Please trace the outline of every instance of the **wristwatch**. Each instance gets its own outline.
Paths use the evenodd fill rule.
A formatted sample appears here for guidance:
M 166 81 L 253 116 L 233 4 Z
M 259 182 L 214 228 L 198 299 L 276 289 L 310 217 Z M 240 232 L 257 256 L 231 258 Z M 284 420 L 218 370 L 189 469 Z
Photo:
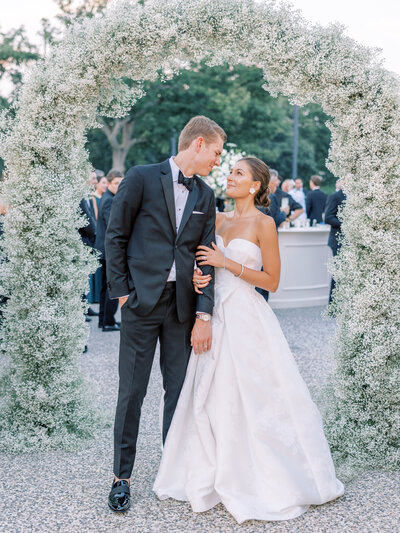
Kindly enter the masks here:
M 211 315 L 207 313 L 201 312 L 196 312 L 196 318 L 205 321 L 203 322 L 207 322 L 211 320 Z

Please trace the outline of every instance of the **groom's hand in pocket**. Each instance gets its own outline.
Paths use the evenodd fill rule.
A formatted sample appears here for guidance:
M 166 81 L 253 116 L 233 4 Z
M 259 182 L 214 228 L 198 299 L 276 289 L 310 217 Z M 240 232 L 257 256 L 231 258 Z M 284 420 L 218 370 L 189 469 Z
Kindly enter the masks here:
M 129 295 L 121 297 L 119 299 L 120 307 L 122 308 L 124 304 L 125 304 L 128 299 Z
M 191 339 L 191 344 L 193 348 L 196 355 L 199 355 L 210 350 L 212 341 L 212 335 L 211 322 L 206 322 L 200 319 L 196 319 L 194 326 L 192 330 Z

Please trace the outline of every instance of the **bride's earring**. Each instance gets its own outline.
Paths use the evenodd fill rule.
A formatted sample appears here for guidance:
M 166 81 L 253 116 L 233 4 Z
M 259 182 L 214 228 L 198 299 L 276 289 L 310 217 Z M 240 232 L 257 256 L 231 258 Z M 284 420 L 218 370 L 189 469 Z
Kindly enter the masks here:
M 249 191 L 251 193 L 249 194 L 254 194 L 256 192 L 254 188 L 252 186 Z

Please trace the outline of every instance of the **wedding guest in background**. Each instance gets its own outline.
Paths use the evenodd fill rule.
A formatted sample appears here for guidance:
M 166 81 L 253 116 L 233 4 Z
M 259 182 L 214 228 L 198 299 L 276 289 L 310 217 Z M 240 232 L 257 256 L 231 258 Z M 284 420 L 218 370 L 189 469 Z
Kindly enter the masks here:
M 96 221 L 97 223 L 99 205 L 102 196 L 108 187 L 108 181 L 102 170 L 97 169 L 92 171 L 92 180 L 94 192 L 91 195 L 91 201 L 92 207 Z M 100 300 L 100 295 L 102 283 L 102 269 L 100 264 L 95 273 L 91 274 L 89 283 L 90 287 L 90 291 L 88 297 L 89 302 L 94 303 L 98 303 Z M 98 312 L 92 315 L 91 310 L 93 309 L 89 308 L 89 316 L 97 316 Z
M 88 198 L 83 198 L 79 205 L 80 213 L 88 220 L 88 224 L 78 230 L 82 240 L 83 244 L 92 248 L 93 248 L 95 244 L 96 234 L 96 221 L 94 215 L 93 206 L 91 202 Z M 89 307 L 87 315 L 92 316 L 97 316 L 97 314 L 94 310 Z M 86 318 L 87 322 L 91 319 Z M 83 297 L 86 298 L 86 295 Z
M 93 212 L 92 208 L 91 203 L 87 198 L 83 198 L 80 203 L 79 206 L 81 214 L 85 216 L 88 221 L 88 224 L 78 230 L 81 237 L 83 243 L 87 246 L 93 248 L 95 243 L 96 235 L 96 223 Z
M 281 182 L 278 171 L 274 169 L 270 169 L 270 175 L 271 177 L 269 187 L 276 197 L 277 202 L 280 210 L 282 206 L 282 198 L 288 198 L 289 212 L 288 217 L 290 221 L 292 221 L 299 217 L 304 211 L 301 205 L 294 200 L 289 194 L 282 190 L 279 186 Z
M 306 194 L 303 187 L 303 182 L 301 178 L 296 178 L 294 181 L 294 186 L 289 192 L 293 199 L 303 208 L 304 212 L 299 215 L 298 220 L 306 220 Z
M 309 218 L 312 224 L 314 219 L 318 223 L 323 222 L 323 215 L 325 208 L 327 197 L 326 193 L 319 189 L 322 182 L 322 178 L 318 175 L 314 175 L 310 177 L 309 185 L 311 190 L 308 194 L 306 198 L 306 208 L 307 218 Z
M 341 222 L 337 216 L 340 207 L 347 198 L 342 189 L 344 184 L 343 180 L 338 180 L 336 183 L 336 192 L 330 195 L 327 200 L 325 212 L 325 223 L 331 226 L 328 242 L 328 246 L 331 248 L 333 256 L 335 256 L 339 253 L 340 245 L 339 238 L 341 230 Z M 329 304 L 332 300 L 332 292 L 335 287 L 335 281 L 332 276 L 329 299 Z
M 121 330 L 115 319 L 115 315 L 119 303 L 118 299 L 110 299 L 107 287 L 106 270 L 106 263 L 107 259 L 105 255 L 105 235 L 110 215 L 112 204 L 120 183 L 123 179 L 123 175 L 120 171 L 112 169 L 107 175 L 108 188 L 102 196 L 99 204 L 97 224 L 97 230 L 95 247 L 101 252 L 100 261 L 102 269 L 102 283 L 100 295 L 99 327 L 101 327 L 104 332 Z
M 289 194 L 291 193 L 289 192 L 293 189 L 294 185 L 294 181 L 291 179 L 288 179 L 284 180 L 281 186 L 281 189 L 285 192 Z
M 93 190 L 95 190 L 97 183 L 100 178 L 105 177 L 105 174 L 103 170 L 98 169 L 94 169 L 91 174 L 91 183 Z
M 90 177 L 90 181 L 89 183 L 91 187 L 92 190 L 95 190 L 96 185 L 97 181 L 97 176 L 95 170 L 92 170 L 91 173 Z
M 96 178 L 95 185 L 95 189 L 91 196 L 95 218 L 97 221 L 98 217 L 98 210 L 101 198 L 104 193 L 108 187 L 108 181 L 103 172 L 97 170 L 98 174 L 94 171 Z
M 279 184 L 278 172 L 274 169 L 270 169 L 270 178 L 269 187 L 271 192 L 269 196 L 270 204 L 268 209 L 261 208 L 262 212 L 271 216 L 274 220 L 277 228 L 284 222 L 285 222 L 290 213 L 290 209 L 289 205 L 284 208 L 281 206 L 280 202 L 275 194 Z
M 87 224 L 78 230 L 82 240 L 83 244 L 93 249 L 94 245 L 96 236 L 96 224 L 90 202 L 87 198 L 83 198 L 79 205 L 80 214 L 84 216 L 87 220 Z M 89 307 L 84 319 L 88 322 L 90 321 L 89 315 L 93 316 L 97 314 L 94 310 Z M 82 300 L 87 300 L 87 295 L 82 293 Z M 87 345 L 85 345 L 84 354 L 88 349 Z M 91 311 L 89 314 L 89 310 Z

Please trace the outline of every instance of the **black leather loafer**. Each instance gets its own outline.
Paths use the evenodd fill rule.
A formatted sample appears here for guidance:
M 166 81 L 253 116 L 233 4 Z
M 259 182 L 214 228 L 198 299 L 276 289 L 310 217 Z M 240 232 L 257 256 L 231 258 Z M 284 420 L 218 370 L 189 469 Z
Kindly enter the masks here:
M 93 308 L 89 307 L 87 311 L 87 315 L 90 316 L 99 316 L 99 313 L 94 310 Z
M 103 325 L 102 330 L 103 332 L 116 331 L 120 331 L 120 326 L 119 326 L 116 324 L 112 325 Z
M 128 481 L 124 480 L 120 480 L 112 483 L 112 487 L 108 499 L 108 504 L 110 508 L 115 512 L 119 513 L 126 512 L 130 507 L 130 489 Z

